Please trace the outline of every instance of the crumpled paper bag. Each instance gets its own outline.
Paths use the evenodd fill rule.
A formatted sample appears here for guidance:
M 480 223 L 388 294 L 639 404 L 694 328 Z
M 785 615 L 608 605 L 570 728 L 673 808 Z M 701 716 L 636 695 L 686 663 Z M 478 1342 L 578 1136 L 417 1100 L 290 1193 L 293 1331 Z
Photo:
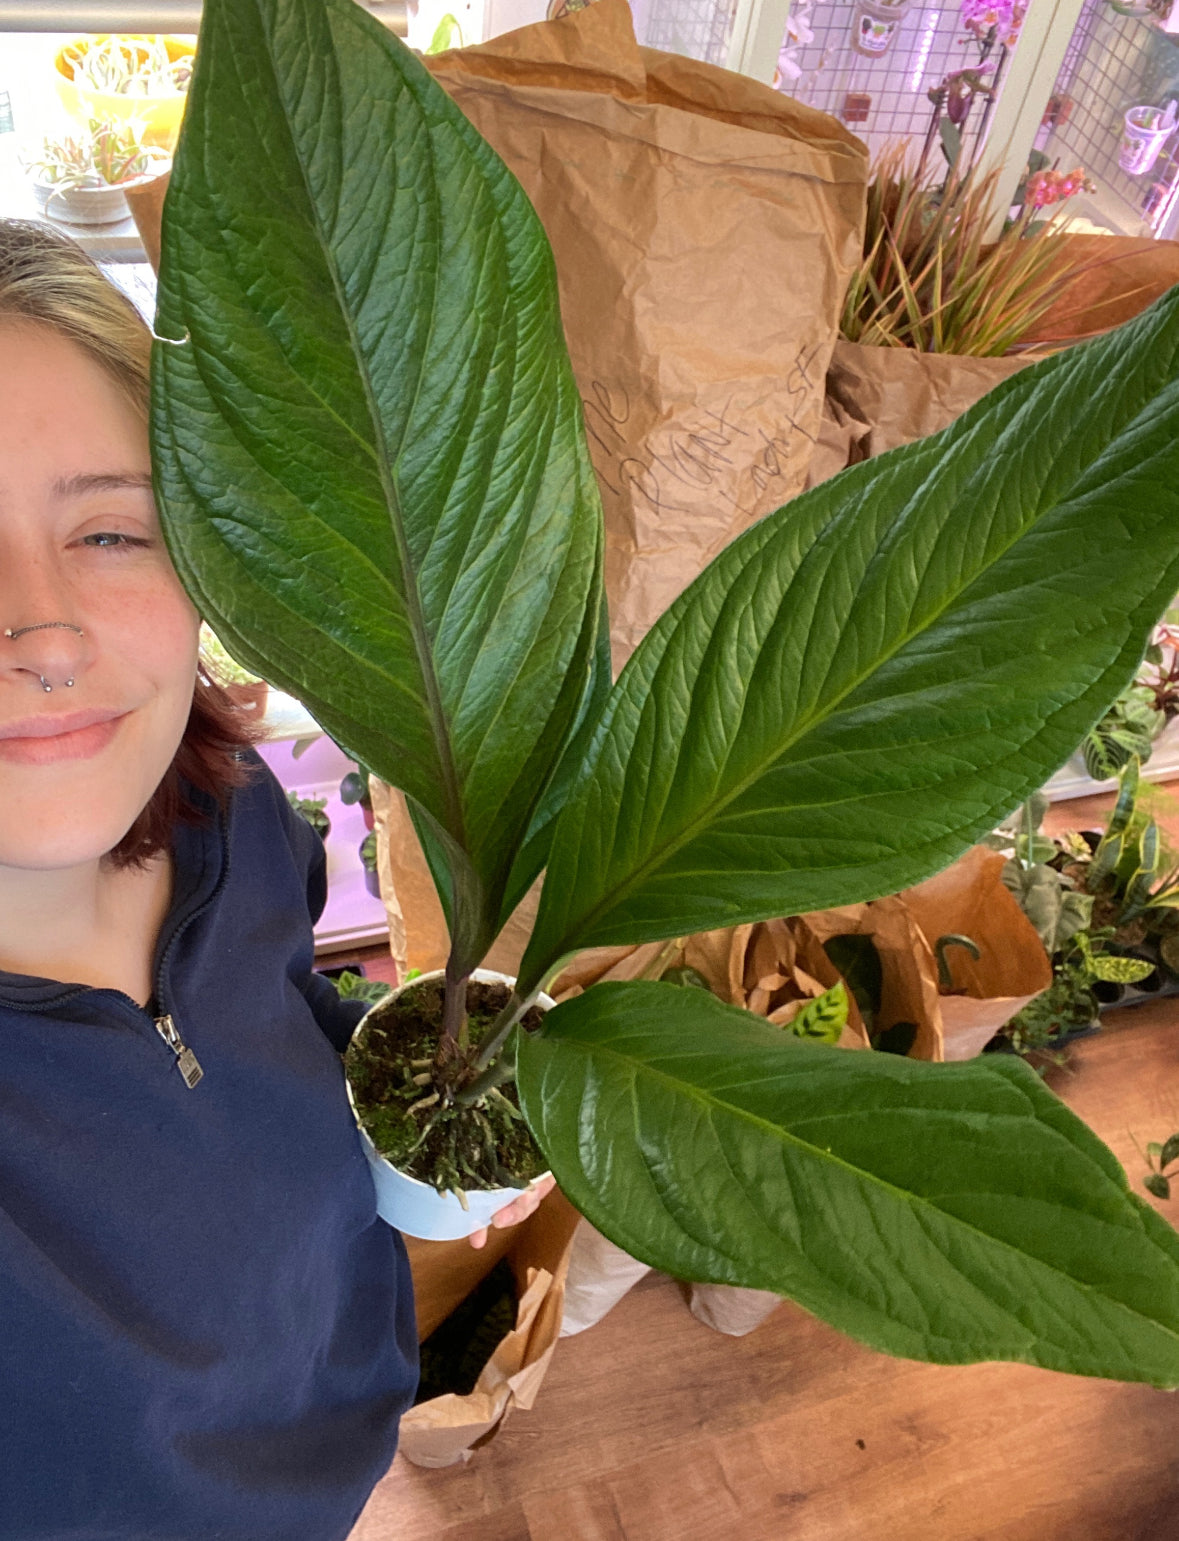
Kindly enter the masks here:
M 830 386 L 831 372 L 829 368 L 828 384 L 818 438 L 813 448 L 806 483 L 807 490 L 822 483 L 846 468 L 868 458 L 871 452 L 871 425 L 859 419 L 852 410 L 833 394 Z
M 839 975 L 806 917 L 792 917 L 705 932 L 667 942 L 589 949 L 577 955 L 554 980 L 549 992 L 559 1002 L 579 994 L 598 982 L 660 978 L 670 969 L 688 968 L 698 973 L 717 998 L 785 1027 L 805 1006 L 839 981 Z M 868 1037 L 858 1006 L 849 995 L 849 1016 L 838 1046 L 849 1048 L 868 1048 Z
M 444 1395 L 412 1407 L 400 1421 L 399 1451 L 413 1464 L 435 1468 L 471 1460 L 474 1450 L 488 1443 L 514 1408 L 531 1409 L 548 1367 L 561 1326 L 570 1249 L 580 1216 L 558 1190 L 551 1192 L 527 1221 L 506 1231 L 491 1230 L 485 1249 L 472 1249 L 467 1241 L 429 1242 L 407 1237 L 420 1339 L 427 1337 L 506 1254 L 517 1282 L 518 1306 L 515 1329 L 501 1340 L 468 1396 Z
M 748 1335 L 764 1322 L 783 1302 L 783 1297 L 765 1290 L 713 1284 L 692 1284 L 688 1289 L 688 1303 L 693 1315 L 703 1324 L 718 1332 L 737 1337 Z
M 581 11 L 425 61 L 435 77 L 521 180 L 549 235 L 556 261 L 564 322 L 604 507 L 607 541 L 606 568 L 616 669 L 678 593 L 735 535 L 801 490 L 819 425 L 824 379 L 845 285 L 859 256 L 867 171 L 864 145 L 835 120 L 745 77 L 699 62 L 637 46 L 627 0 L 601 0 Z
M 837 410 L 851 423 L 863 425 L 855 437 L 855 459 L 865 459 L 940 431 L 1000 383 L 1035 361 L 1032 357 L 979 358 L 864 345 L 838 339 L 827 373 L 826 392 L 832 414 Z
M 577 1228 L 572 1246 L 566 1283 L 564 1315 L 560 1333 L 561 1337 L 573 1336 L 596 1324 L 651 1270 L 650 1266 L 635 1259 L 599 1232 L 583 1218 Z
M 1027 343 L 1048 346 L 1091 336 L 1119 325 L 1140 313 L 1179 281 L 1179 241 L 1099 234 L 1065 234 L 1067 264 L 1080 263 L 1080 272 L 1062 286 L 1057 300 L 1027 335 Z
M 981 950 L 977 961 L 962 947 L 947 948 L 945 955 L 956 993 L 940 993 L 938 1002 L 946 1060 L 963 1060 L 975 1057 L 1007 1021 L 1052 983 L 1052 966 L 1040 937 L 1001 877 L 1006 857 L 983 846 L 974 846 L 952 866 L 899 896 L 932 948 L 943 934 L 967 935 Z
M 917 1033 L 909 1057 L 939 1062 L 944 1058 L 940 1007 L 932 948 L 903 901 L 894 895 L 866 903 L 806 914 L 801 918 L 821 944 L 838 935 L 860 934 L 870 937 L 880 957 L 883 976 L 880 1012 L 874 1026 L 878 1032 L 903 1021 L 916 1023 Z

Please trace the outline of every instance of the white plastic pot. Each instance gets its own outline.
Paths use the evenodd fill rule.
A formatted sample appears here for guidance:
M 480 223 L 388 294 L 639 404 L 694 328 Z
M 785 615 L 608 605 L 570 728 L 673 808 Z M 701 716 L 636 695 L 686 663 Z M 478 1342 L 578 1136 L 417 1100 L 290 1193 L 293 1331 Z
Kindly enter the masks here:
M 1174 130 L 1176 121 L 1175 103 L 1171 102 L 1166 109 L 1148 104 L 1133 106 L 1124 115 L 1124 127 L 1118 158 L 1120 168 L 1131 175 L 1142 175 L 1152 170 L 1164 145 Z
M 495 1214 L 518 1198 L 523 1190 L 511 1187 L 465 1191 L 466 1209 L 453 1192 L 438 1193 L 437 1189 L 400 1171 L 378 1152 L 357 1115 L 349 1084 L 348 1095 L 377 1192 L 377 1213 L 390 1225 L 405 1234 L 427 1240 L 451 1240 L 463 1238 L 488 1225 Z M 475 983 L 501 983 L 512 989 L 516 980 L 495 971 L 476 969 L 470 977 Z M 400 985 L 381 1004 L 382 1008 L 412 986 L 444 977 L 444 971 L 437 970 Z M 542 993 L 535 1004 L 546 1012 L 556 1003 Z M 367 1017 L 357 1026 L 359 1032 Z

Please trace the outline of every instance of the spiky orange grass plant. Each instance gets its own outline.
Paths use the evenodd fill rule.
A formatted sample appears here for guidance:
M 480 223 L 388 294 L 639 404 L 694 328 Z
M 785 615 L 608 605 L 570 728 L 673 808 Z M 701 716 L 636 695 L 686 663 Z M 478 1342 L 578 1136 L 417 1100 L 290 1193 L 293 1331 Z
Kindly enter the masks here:
M 1061 232 L 1043 226 L 1035 210 L 1022 213 L 993 243 L 985 238 L 994 216 L 998 172 L 951 174 L 942 190 L 926 174 L 909 166 L 905 147 L 896 144 L 879 155 L 869 184 L 863 259 L 849 285 L 840 327 L 847 339 L 866 344 L 972 356 L 1001 356 L 1017 346 L 1084 266 L 1068 256 L 1068 244 Z

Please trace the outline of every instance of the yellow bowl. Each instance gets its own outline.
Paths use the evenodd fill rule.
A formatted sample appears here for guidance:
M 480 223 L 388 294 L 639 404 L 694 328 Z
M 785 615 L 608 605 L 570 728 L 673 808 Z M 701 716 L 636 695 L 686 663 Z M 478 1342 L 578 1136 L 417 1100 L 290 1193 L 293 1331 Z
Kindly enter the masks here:
M 72 65 L 65 58 L 66 50 L 80 42 L 103 42 L 109 34 L 75 39 L 58 51 L 55 60 L 55 81 L 59 97 L 68 112 L 85 125 L 92 118 L 121 123 L 132 119 L 145 123 L 144 142 L 172 151 L 175 147 L 187 95 L 180 90 L 161 96 L 132 96 L 96 91 L 74 84 Z M 174 37 L 165 37 L 164 42 L 170 61 L 193 56 L 195 49 L 193 44 Z M 134 35 L 126 37 L 127 41 L 136 41 Z

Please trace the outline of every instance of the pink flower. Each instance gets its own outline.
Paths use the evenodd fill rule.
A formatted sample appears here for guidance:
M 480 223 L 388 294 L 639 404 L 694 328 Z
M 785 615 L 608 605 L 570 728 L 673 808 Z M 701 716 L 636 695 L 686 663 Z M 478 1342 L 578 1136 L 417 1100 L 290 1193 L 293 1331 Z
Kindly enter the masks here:
M 965 29 L 979 39 L 984 39 L 993 26 L 997 29 L 998 41 L 1011 48 L 1016 43 L 1026 12 L 1026 4 L 1019 0 L 961 0 L 960 12 Z
M 1025 189 L 1025 202 L 1034 208 L 1041 208 L 1073 196 L 1083 189 L 1091 190 L 1091 185 L 1083 168 L 1077 167 L 1067 175 L 1052 169 L 1039 170 L 1028 177 Z

